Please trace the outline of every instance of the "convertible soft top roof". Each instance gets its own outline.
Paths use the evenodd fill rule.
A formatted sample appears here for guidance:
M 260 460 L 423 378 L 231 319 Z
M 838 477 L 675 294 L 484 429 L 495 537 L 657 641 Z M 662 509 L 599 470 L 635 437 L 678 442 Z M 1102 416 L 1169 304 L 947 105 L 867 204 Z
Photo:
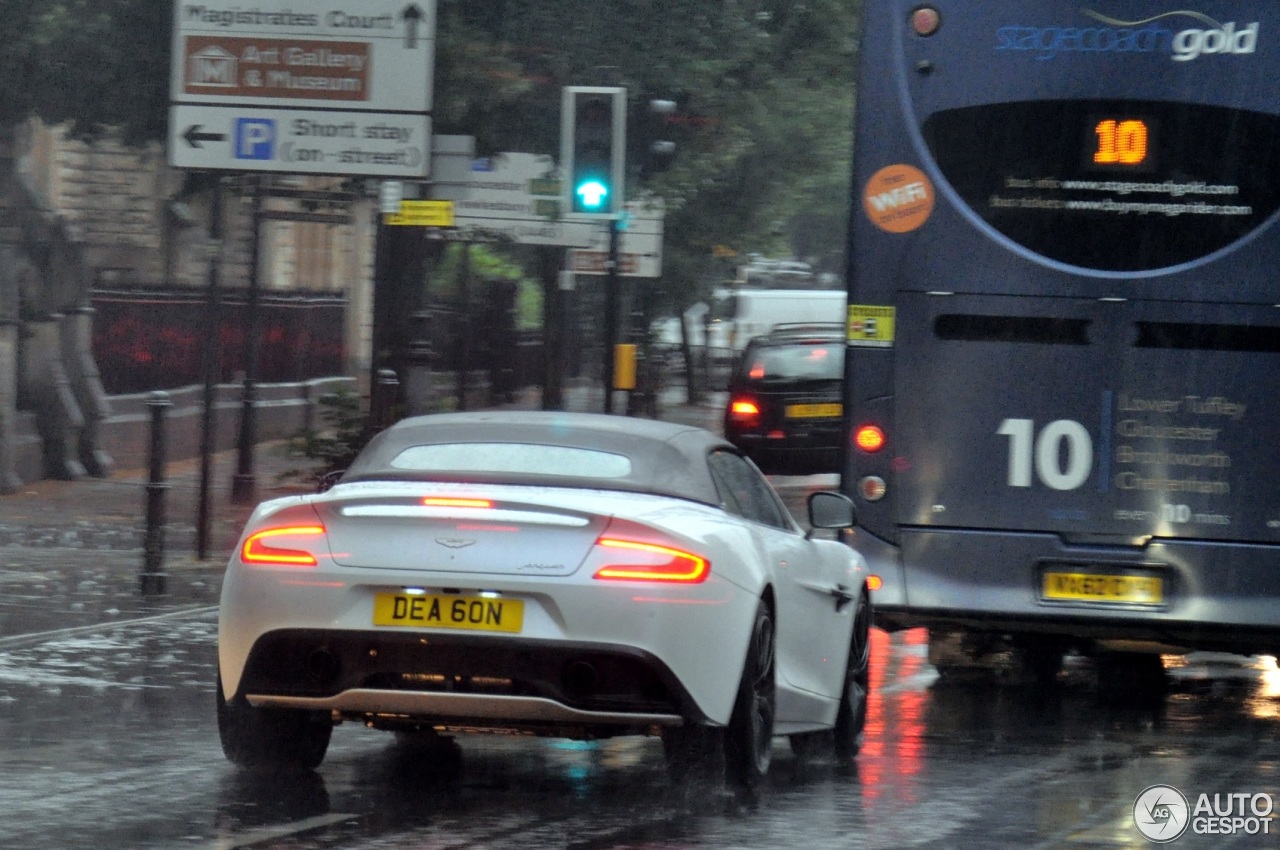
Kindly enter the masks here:
M 589 413 L 503 410 L 469 413 L 437 414 L 404 419 L 379 434 L 366 446 L 341 479 L 341 483 L 378 480 L 467 481 L 604 489 L 661 494 L 717 506 L 721 501 L 705 461 L 712 450 L 738 451 L 731 444 L 707 430 L 691 426 L 645 419 Z M 391 462 L 405 450 L 417 446 L 459 443 L 495 443 L 528 444 L 586 449 L 622 455 L 631 460 L 631 474 L 620 478 L 605 478 L 485 472 L 414 470 L 392 467 Z

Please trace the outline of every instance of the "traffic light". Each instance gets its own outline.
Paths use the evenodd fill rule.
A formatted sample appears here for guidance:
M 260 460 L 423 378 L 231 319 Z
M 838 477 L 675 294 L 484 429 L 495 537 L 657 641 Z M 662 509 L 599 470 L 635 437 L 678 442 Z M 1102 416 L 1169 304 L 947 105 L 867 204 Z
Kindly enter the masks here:
M 616 214 L 623 209 L 625 176 L 626 90 L 620 87 L 586 87 L 571 86 L 563 88 L 562 105 L 561 166 L 564 176 L 564 207 L 573 214 L 591 216 Z

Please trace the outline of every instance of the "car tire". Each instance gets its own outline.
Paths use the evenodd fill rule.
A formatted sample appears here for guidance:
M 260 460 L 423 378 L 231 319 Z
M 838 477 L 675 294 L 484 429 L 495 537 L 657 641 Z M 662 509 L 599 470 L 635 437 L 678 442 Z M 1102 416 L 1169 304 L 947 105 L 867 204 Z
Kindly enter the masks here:
M 849 658 L 847 662 L 843 688 L 834 728 L 834 749 L 838 761 L 851 759 L 859 753 L 861 734 L 866 726 L 870 671 L 870 643 L 873 612 L 868 590 L 864 587 L 860 593 L 855 611 Z
M 217 677 L 217 723 L 222 750 L 227 759 L 240 768 L 265 771 L 313 771 L 324 759 L 331 737 L 333 725 L 326 713 L 295 710 L 258 708 L 251 705 L 241 696 L 229 701 L 225 698 L 220 673 Z
M 738 692 L 730 722 L 725 732 L 725 752 L 726 780 L 737 790 L 754 791 L 761 783 L 771 764 L 774 723 L 776 714 L 776 637 L 773 616 L 767 604 L 762 599 L 758 604 Z

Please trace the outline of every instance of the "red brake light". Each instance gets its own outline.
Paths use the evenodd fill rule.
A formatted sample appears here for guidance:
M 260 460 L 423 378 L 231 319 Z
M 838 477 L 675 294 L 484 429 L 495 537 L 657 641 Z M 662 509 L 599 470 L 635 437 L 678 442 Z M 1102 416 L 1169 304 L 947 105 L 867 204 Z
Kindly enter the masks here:
M 748 373 L 749 378 L 756 380 L 764 379 L 765 374 L 765 369 L 763 364 L 759 362 L 754 362 Z
M 597 547 L 609 550 L 604 556 L 609 562 L 597 569 L 592 578 L 603 580 L 629 580 L 683 583 L 699 583 L 705 580 L 709 574 L 709 562 L 700 556 L 662 545 L 616 538 L 601 537 L 596 543 Z
M 760 411 L 758 406 L 755 402 L 748 398 L 738 398 L 732 400 L 730 404 L 730 417 L 736 421 L 743 422 L 749 422 L 758 418 Z
M 250 564 L 266 564 L 296 566 L 316 566 L 316 556 L 306 549 L 280 547 L 267 542 L 282 538 L 294 538 L 323 536 L 326 530 L 321 524 L 307 526 L 292 526 L 268 529 L 256 532 L 246 539 L 241 549 L 241 561 Z
M 874 425 L 862 425 L 855 431 L 854 438 L 855 445 L 864 451 L 871 453 L 878 452 L 886 445 L 886 435 L 882 429 Z

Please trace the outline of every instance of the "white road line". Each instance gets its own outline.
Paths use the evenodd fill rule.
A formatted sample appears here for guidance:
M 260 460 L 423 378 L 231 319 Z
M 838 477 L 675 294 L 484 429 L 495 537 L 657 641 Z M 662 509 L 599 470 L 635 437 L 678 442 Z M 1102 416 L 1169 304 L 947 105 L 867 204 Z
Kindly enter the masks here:
M 130 627 L 135 625 L 172 620 L 193 619 L 218 612 L 218 605 L 203 605 L 202 606 L 185 608 L 152 616 L 112 621 L 54 630 L 16 635 L 0 638 L 0 649 L 36 644 L 68 637 Z
M 350 813 L 335 813 L 318 816 L 295 822 L 272 827 L 265 827 L 247 831 L 243 833 L 221 837 L 205 847 L 209 850 L 237 850 L 275 839 L 286 837 L 342 822 L 360 816 Z

